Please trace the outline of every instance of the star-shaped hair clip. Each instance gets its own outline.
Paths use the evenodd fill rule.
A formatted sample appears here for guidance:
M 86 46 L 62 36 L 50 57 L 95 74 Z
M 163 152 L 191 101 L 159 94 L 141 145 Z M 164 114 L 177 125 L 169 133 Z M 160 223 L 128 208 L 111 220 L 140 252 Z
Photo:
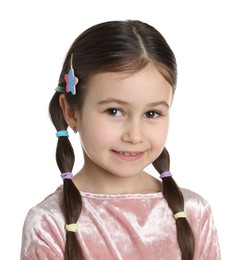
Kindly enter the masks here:
M 70 64 L 70 68 L 69 73 L 64 75 L 64 76 L 66 83 L 66 91 L 67 93 L 70 92 L 74 95 L 76 94 L 76 86 L 78 82 L 78 78 L 76 76 L 75 78 L 74 71 L 72 62 L 73 58 L 73 54 L 71 54 Z

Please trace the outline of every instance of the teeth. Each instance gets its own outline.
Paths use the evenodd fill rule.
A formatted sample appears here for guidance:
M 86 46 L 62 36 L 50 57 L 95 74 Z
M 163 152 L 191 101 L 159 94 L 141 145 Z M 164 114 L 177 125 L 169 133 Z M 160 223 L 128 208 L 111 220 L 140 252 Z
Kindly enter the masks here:
M 133 152 L 135 153 L 122 152 L 120 152 L 121 155 L 130 156 L 134 156 L 138 153 Z

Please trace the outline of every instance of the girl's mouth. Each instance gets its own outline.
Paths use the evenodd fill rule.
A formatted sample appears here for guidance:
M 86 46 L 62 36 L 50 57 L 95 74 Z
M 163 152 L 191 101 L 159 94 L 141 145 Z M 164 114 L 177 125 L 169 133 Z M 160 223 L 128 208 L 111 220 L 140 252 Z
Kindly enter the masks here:
M 137 152 L 118 152 L 122 155 L 129 156 L 134 156 L 138 154 Z
M 112 150 L 112 151 L 115 155 L 121 159 L 128 161 L 134 161 L 139 159 L 143 156 L 144 152 L 132 152 L 124 151 L 124 152 Z

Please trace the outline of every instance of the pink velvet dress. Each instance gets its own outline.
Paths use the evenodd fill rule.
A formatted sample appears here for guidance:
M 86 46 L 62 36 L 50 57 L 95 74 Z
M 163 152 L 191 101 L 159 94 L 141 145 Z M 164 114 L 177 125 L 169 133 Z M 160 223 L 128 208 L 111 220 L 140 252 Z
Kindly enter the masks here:
M 78 223 L 78 228 L 77 235 L 86 260 L 181 260 L 181 254 L 177 242 L 175 221 L 166 201 L 161 193 L 109 195 L 81 192 L 83 207 Z M 38 259 L 43 260 L 50 260 L 63 259 L 63 255 L 65 244 L 65 222 L 60 207 L 62 196 L 62 187 L 60 186 L 56 191 L 39 204 L 31 209 L 28 213 L 23 228 L 23 235 L 21 255 L 21 260 L 34 260 Z M 201 197 L 195 193 L 186 189 L 182 189 L 185 201 L 185 209 L 187 213 L 187 218 L 192 227 L 195 237 L 196 245 L 194 259 L 207 260 L 221 260 L 217 234 L 215 227 L 211 211 L 209 204 Z

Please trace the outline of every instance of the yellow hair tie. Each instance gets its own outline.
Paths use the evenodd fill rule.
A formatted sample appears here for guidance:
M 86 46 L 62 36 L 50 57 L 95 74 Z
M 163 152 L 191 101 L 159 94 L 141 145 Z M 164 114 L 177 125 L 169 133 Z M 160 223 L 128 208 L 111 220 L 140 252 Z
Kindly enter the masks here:
M 76 232 L 77 230 L 77 224 L 75 223 L 73 224 L 66 224 L 66 226 L 65 226 L 67 231 L 72 232 Z
M 176 212 L 178 213 L 174 214 L 174 218 L 176 219 L 181 218 L 186 218 L 186 212 L 184 211 L 180 211 L 182 212 Z

